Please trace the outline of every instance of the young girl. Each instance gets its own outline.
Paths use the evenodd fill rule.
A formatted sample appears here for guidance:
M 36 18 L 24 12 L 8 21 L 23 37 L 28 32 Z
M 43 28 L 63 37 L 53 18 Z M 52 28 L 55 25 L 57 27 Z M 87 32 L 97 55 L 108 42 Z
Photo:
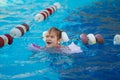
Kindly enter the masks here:
M 61 38 L 62 34 L 62 33 L 63 32 L 58 29 L 54 27 L 52 28 L 51 28 L 47 31 L 43 33 L 43 38 L 46 44 L 46 47 L 49 48 L 60 48 L 61 47 L 60 43 L 62 40 L 62 36 Z M 68 38 L 67 41 L 69 40 Z
M 62 46 L 61 47 L 60 42 L 65 42 L 69 41 L 69 39 L 66 33 L 65 32 L 58 29 L 54 27 L 51 28 L 47 31 L 43 32 L 43 39 L 45 42 L 46 46 L 44 47 L 40 47 L 34 44 L 32 44 L 30 45 L 31 49 L 35 50 L 36 51 L 45 50 L 46 51 L 53 52 L 57 53 L 55 52 L 60 53 L 74 53 L 72 52 L 76 53 L 81 52 L 83 51 L 79 48 L 81 47 L 76 46 L 73 42 L 71 45 L 67 46 Z

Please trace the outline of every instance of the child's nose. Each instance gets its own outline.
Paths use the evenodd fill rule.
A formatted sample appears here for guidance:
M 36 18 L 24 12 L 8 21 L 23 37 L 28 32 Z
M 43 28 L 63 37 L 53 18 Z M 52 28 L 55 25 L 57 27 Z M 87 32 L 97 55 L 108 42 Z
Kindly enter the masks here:
M 47 36 L 47 40 L 50 40 L 52 38 L 48 37 Z

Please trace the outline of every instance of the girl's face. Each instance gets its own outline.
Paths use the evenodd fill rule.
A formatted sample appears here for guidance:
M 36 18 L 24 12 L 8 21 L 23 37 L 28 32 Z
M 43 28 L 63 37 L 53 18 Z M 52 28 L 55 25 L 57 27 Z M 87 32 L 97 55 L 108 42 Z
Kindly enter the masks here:
M 48 33 L 46 33 L 45 39 L 46 47 L 53 48 L 51 47 L 55 47 L 59 45 L 60 40 L 58 40 L 57 35 L 55 32 L 51 32 L 50 34 Z

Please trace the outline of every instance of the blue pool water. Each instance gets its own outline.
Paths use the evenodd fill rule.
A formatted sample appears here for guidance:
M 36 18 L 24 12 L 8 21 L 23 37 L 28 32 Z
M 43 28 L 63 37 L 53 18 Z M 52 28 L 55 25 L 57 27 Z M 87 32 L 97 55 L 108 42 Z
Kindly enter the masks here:
M 34 0 L 30 1 L 22 0 L 1 0 L 0 3 L 0 35 L 2 35 L 11 32 L 9 31 L 17 25 L 19 24 L 26 23 L 30 24 L 33 23 L 35 24 L 30 26 L 30 31 L 24 34 L 25 35 L 19 38 L 15 38 L 12 44 L 13 45 L 5 45 L 4 47 L 0 48 L 0 80 L 120 80 L 120 46 L 113 45 L 113 38 L 115 34 L 120 33 L 120 4 L 119 6 L 120 1 L 118 0 L 79 0 L 81 1 L 77 0 L 72 1 L 68 0 L 60 1 L 62 0 Z M 55 26 L 67 32 L 69 37 L 72 40 L 67 43 L 63 43 L 63 45 L 68 45 L 73 41 L 79 46 L 83 49 L 83 53 L 73 54 L 69 55 L 57 54 L 53 54 L 41 52 L 36 54 L 28 50 L 27 46 L 31 43 L 34 43 L 43 46 L 45 45 L 43 41 L 40 37 L 41 36 L 43 31 L 44 31 L 53 26 Z M 83 33 L 87 34 L 91 33 L 95 34 L 99 33 L 99 34 L 103 35 L 104 39 L 105 39 L 105 43 L 101 45 L 100 44 L 90 45 L 83 45 L 80 40 L 75 40 L 75 38 L 79 38 L 79 35 Z M 54 2 L 58 2 L 60 3 L 62 7 L 44 21 L 42 22 L 35 22 L 33 19 L 34 16 L 42 10 L 49 6 L 53 4 Z

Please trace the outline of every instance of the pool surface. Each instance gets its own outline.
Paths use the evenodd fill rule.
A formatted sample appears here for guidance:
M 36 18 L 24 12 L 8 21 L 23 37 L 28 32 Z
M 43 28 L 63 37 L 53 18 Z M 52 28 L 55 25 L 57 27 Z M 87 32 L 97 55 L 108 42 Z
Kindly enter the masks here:
M 11 29 L 22 23 L 26 23 L 30 25 L 30 30 L 23 35 L 22 37 L 16 38 L 13 39 L 13 43 L 10 45 L 5 45 L 4 47 L 0 48 L 0 80 L 120 80 L 120 45 L 114 45 L 113 42 L 113 38 L 115 34 L 120 34 L 120 4 L 119 6 L 120 1 L 118 0 L 79 0 L 81 1 L 77 0 L 72 1 L 68 0 L 60 1 L 62 0 L 34 0 L 30 1 L 20 0 L 1 0 L 0 3 L 0 35 L 7 34 L 5 33 L 9 34 Z M 77 53 L 69 55 L 67 54 L 60 54 L 43 52 L 35 53 L 31 52 L 28 48 L 28 45 L 32 43 L 42 46 L 46 46 L 44 42 L 41 38 L 43 31 L 45 31 L 51 27 L 53 27 L 54 26 L 68 33 L 68 35 L 70 39 L 70 41 L 66 43 L 61 44 L 66 46 L 73 42 L 77 45 L 81 47 L 83 51 L 82 53 Z M 38 22 L 34 21 L 34 16 L 42 10 L 43 10 L 47 7 L 54 4 L 55 2 L 59 2 L 61 4 L 61 8 L 51 15 L 45 20 L 41 22 Z M 104 37 L 105 41 L 105 44 L 84 45 L 79 38 L 80 34 L 83 34 L 81 33 L 90 34 L 88 33 L 96 34 L 100 34 Z

